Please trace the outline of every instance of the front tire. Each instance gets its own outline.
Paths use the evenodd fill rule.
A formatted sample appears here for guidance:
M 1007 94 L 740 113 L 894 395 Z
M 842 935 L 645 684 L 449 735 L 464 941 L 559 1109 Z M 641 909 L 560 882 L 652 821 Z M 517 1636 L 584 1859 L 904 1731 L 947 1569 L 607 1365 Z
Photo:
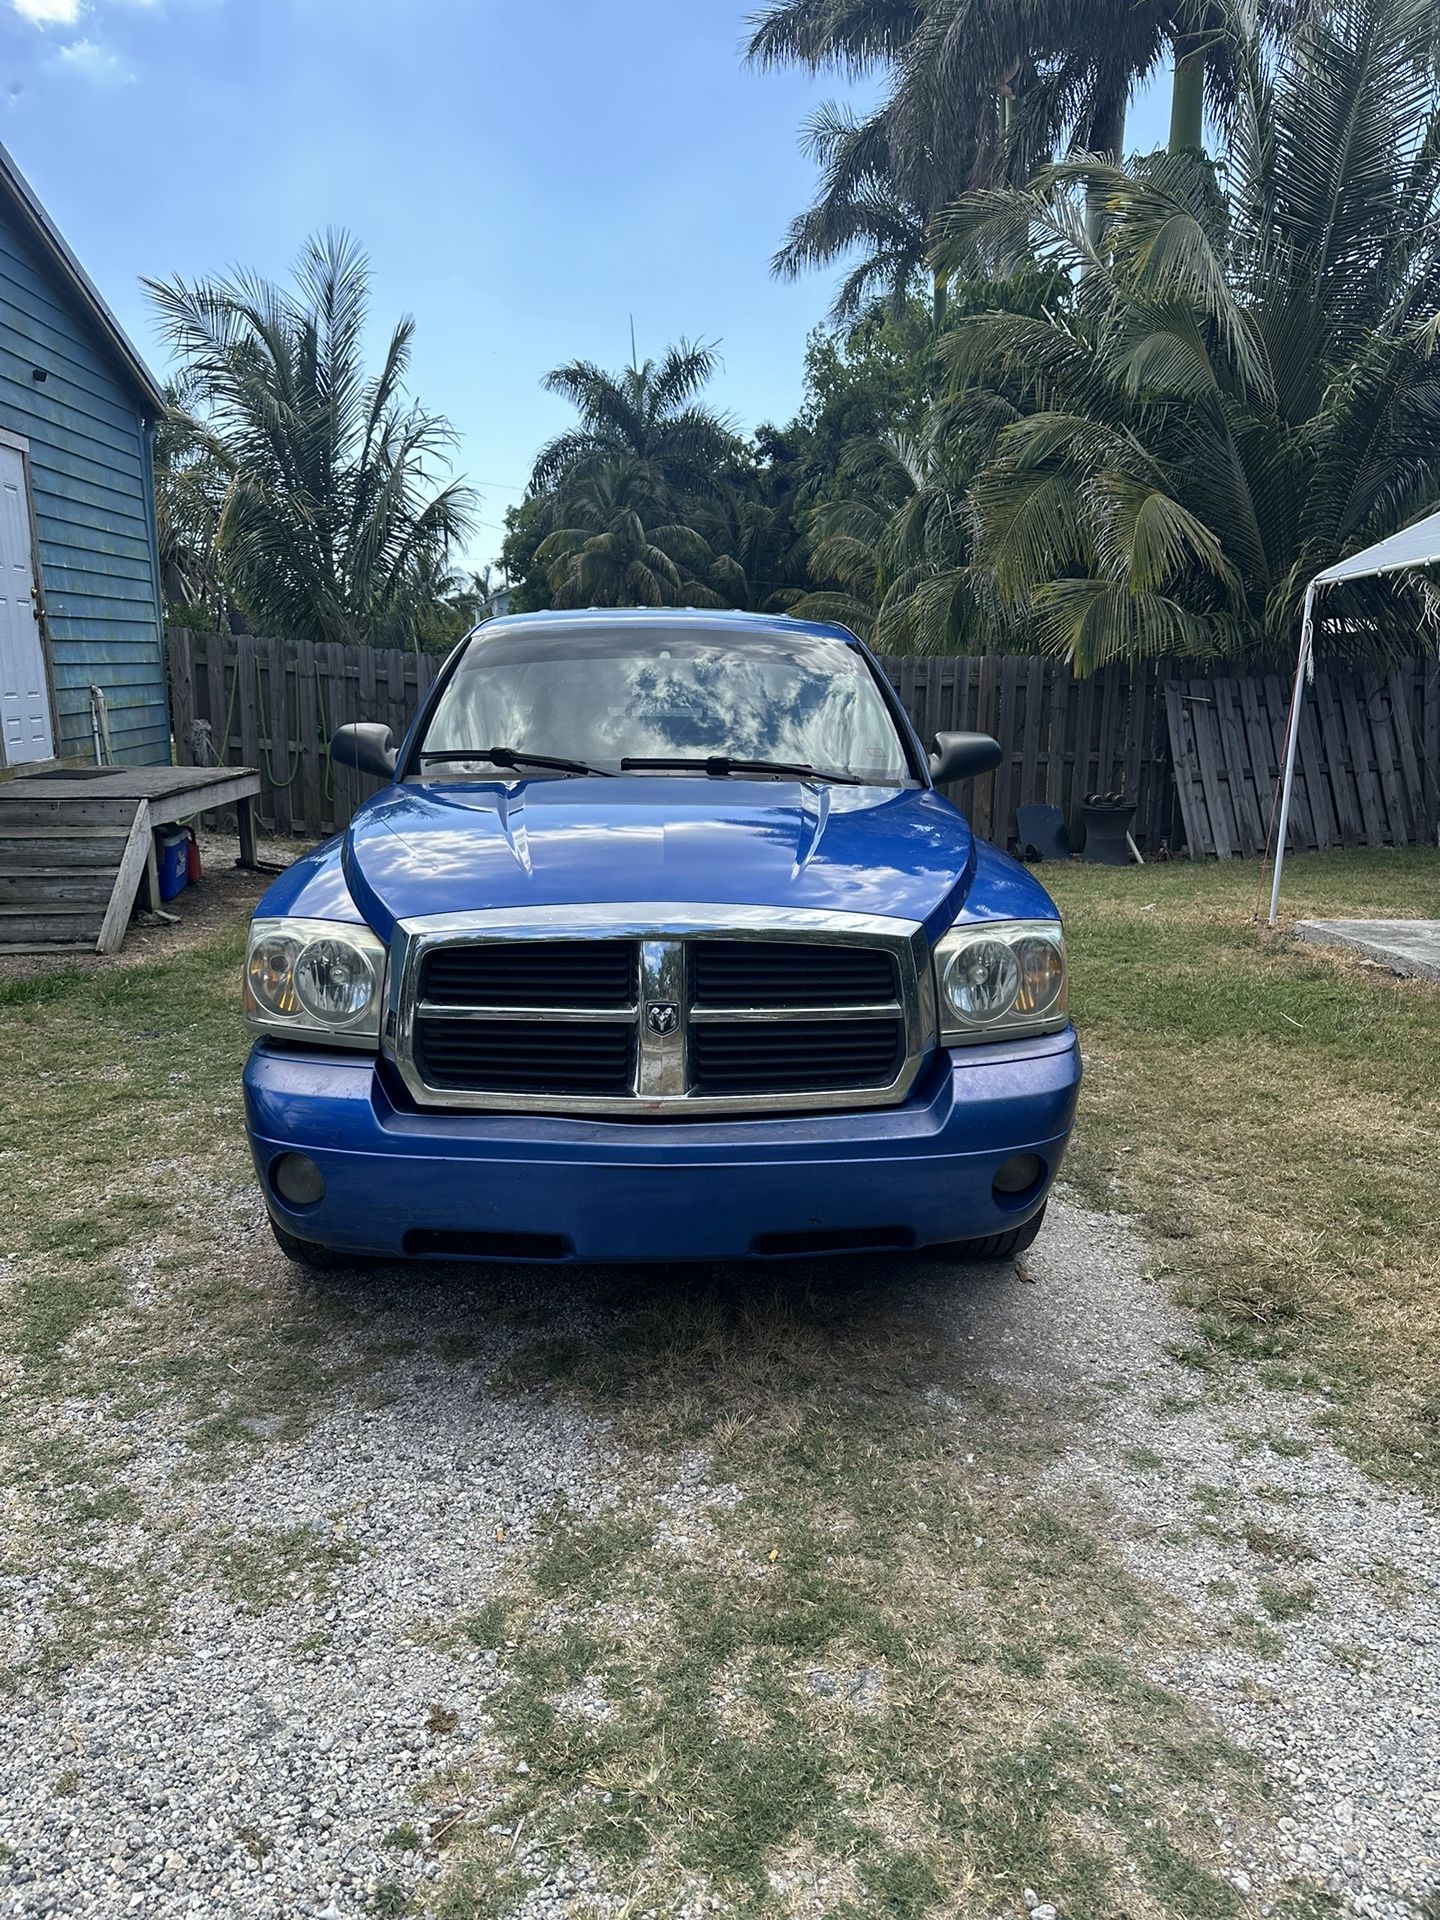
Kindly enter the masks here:
M 276 1242 L 287 1258 L 297 1265 L 313 1271 L 334 1271 L 348 1268 L 352 1269 L 369 1264 L 365 1256 L 345 1253 L 319 1244 L 298 1238 L 279 1225 L 272 1216 L 267 1216 Z
M 922 1249 L 920 1256 L 958 1262 L 990 1262 L 1006 1260 L 1028 1249 L 1038 1236 L 1044 1223 L 1047 1200 L 1032 1217 L 1020 1226 L 981 1238 L 940 1244 Z

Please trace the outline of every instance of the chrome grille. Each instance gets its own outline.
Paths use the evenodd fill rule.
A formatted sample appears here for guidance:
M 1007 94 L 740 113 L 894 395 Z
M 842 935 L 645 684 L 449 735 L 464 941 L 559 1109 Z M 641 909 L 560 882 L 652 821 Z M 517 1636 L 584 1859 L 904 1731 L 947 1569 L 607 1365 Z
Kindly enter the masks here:
M 918 925 L 874 916 L 665 905 L 439 916 L 397 929 L 385 1045 L 418 1103 L 488 1110 L 658 1116 L 876 1105 L 903 1099 L 935 1034 L 928 946 Z
M 694 1002 L 715 1008 L 777 1007 L 788 1008 L 894 1004 L 900 995 L 895 957 L 883 948 L 791 940 L 699 939 L 687 942 L 690 993 Z

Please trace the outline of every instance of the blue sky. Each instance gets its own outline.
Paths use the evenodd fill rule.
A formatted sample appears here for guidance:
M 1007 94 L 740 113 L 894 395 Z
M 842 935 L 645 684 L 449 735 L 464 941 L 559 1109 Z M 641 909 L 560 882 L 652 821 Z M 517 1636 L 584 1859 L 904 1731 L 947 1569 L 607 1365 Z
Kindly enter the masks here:
M 374 319 L 386 326 L 404 310 L 418 321 L 412 388 L 461 432 L 456 464 L 483 495 L 474 558 L 493 556 L 505 507 L 519 497 L 535 448 L 570 417 L 538 384 L 547 368 L 576 356 L 615 366 L 628 358 L 631 315 L 642 356 L 681 336 L 719 341 L 724 366 L 711 397 L 743 427 L 790 416 L 799 398 L 804 337 L 829 306 L 833 278 L 819 274 L 794 285 L 772 280 L 767 262 L 813 182 L 797 136 L 807 110 L 842 84 L 744 68 L 741 55 L 746 0 L 227 0 L 0 0 L 0 136 L 152 367 L 166 364 L 137 276 L 206 275 L 239 264 L 281 276 L 307 234 L 333 224 L 351 228 L 372 255 Z M 1146 101 L 1137 115 L 1136 144 L 1160 138 L 1159 100 Z

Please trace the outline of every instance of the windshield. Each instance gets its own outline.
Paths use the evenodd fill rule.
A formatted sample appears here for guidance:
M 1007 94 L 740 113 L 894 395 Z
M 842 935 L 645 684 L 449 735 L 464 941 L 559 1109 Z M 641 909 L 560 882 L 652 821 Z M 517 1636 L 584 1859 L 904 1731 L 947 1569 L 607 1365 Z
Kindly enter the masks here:
M 799 632 L 717 634 L 670 629 L 560 627 L 479 634 L 471 641 L 438 702 L 419 746 L 422 768 L 467 772 L 463 756 L 501 747 L 514 754 L 518 778 L 533 771 L 524 756 L 541 756 L 612 770 L 634 761 L 720 761 L 763 763 L 881 784 L 902 782 L 911 773 L 897 729 L 866 661 L 852 647 Z

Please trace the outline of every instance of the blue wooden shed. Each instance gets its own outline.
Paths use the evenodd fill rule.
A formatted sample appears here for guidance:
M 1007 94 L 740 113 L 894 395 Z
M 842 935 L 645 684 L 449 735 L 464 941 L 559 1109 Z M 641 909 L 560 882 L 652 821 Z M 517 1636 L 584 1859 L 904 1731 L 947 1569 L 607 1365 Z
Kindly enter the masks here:
M 0 146 L 0 767 L 96 756 L 97 709 L 107 722 L 113 761 L 138 765 L 166 763 L 171 757 L 163 648 L 163 617 L 153 483 L 153 431 L 166 403 L 158 385 L 5 149 Z

